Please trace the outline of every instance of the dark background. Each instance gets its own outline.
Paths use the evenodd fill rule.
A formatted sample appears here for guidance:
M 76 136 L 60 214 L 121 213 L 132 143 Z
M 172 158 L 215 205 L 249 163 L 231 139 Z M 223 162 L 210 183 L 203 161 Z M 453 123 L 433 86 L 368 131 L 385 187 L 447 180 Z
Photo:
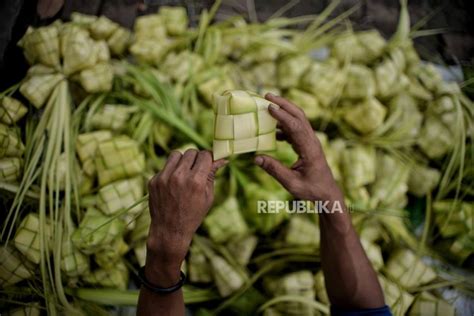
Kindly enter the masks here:
M 37 26 L 47 24 L 57 18 L 69 19 L 71 12 L 78 11 L 83 13 L 106 16 L 126 27 L 132 28 L 136 16 L 156 11 L 160 5 L 183 5 L 187 7 L 192 24 L 196 24 L 199 12 L 204 8 L 209 8 L 215 2 L 207 0 L 198 1 L 192 0 L 48 0 L 52 2 L 65 2 L 61 10 L 51 18 L 40 18 L 36 12 L 37 0 L 9 0 L 0 2 L 0 74 L 0 89 L 4 89 L 10 84 L 21 79 L 26 69 L 20 49 L 16 48 L 16 43 L 24 33 L 29 25 Z M 412 24 L 428 16 L 433 15 L 423 29 L 445 29 L 444 33 L 432 36 L 415 39 L 416 48 L 424 59 L 450 64 L 459 64 L 472 68 L 474 52 L 474 0 L 409 0 L 409 8 Z M 357 4 L 360 8 L 350 17 L 355 29 L 377 28 L 384 36 L 389 37 L 396 28 L 399 12 L 399 0 L 342 0 L 341 4 L 334 13 L 335 16 Z M 320 13 L 331 0 L 302 0 L 284 15 L 291 17 Z M 224 0 L 216 19 L 223 19 L 235 14 L 247 15 L 249 11 L 247 7 L 249 0 Z M 255 10 L 259 21 L 263 21 L 290 1 L 284 0 L 255 0 Z

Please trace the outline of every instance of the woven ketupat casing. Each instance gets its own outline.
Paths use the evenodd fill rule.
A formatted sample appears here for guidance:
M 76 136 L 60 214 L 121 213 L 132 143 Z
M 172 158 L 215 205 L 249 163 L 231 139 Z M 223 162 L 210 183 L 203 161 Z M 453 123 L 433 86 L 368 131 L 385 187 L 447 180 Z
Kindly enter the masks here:
M 381 126 L 386 116 L 386 108 L 375 98 L 369 98 L 358 102 L 358 103 L 349 106 L 347 110 L 343 116 L 343 118 L 349 125 L 362 134 L 367 134 L 373 131 L 378 127 Z
M 126 136 L 119 136 L 107 141 L 105 141 L 100 143 L 97 150 L 96 161 L 99 183 L 101 187 L 116 180 L 135 176 L 144 171 L 145 167 L 145 158 L 143 152 L 140 151 L 138 143 Z
M 149 40 L 140 40 L 136 42 L 130 47 L 130 51 L 138 61 L 145 63 L 159 63 L 164 56 L 165 56 L 169 49 L 169 42 L 167 39 L 163 39 L 162 42 L 155 41 Z
M 0 180 L 8 182 L 12 182 L 17 180 L 19 178 L 20 174 L 21 167 L 22 161 L 20 158 L 12 157 L 14 158 L 6 158 L 0 159 Z
M 466 235 L 473 231 L 474 227 L 474 203 L 462 202 L 451 200 L 444 200 L 442 201 L 438 201 L 433 204 L 433 208 L 435 216 L 435 222 L 440 230 L 440 234 L 445 238 L 450 238 L 461 235 Z M 449 221 L 445 220 L 449 217 Z
M 93 66 L 97 61 L 97 53 L 94 42 L 90 37 L 88 32 L 84 29 L 78 26 L 72 25 L 67 25 L 61 32 L 60 36 L 61 40 L 61 51 L 63 58 L 63 72 L 67 75 L 69 75 L 86 68 Z
M 144 266 L 146 262 L 146 248 L 147 248 L 145 239 L 140 241 L 141 242 L 135 243 L 133 250 L 135 256 L 139 265 L 140 266 Z
M 28 32 L 20 41 L 19 45 L 24 48 L 24 52 L 27 59 L 30 64 L 38 62 L 55 68 L 59 68 L 60 60 L 59 35 L 58 28 L 54 25 L 45 27 L 41 27 Z
M 258 242 L 258 238 L 254 235 L 249 235 L 242 238 L 234 239 L 228 242 L 226 246 L 230 253 L 236 260 L 240 265 L 245 266 L 249 263 L 251 257 L 256 247 Z
M 41 256 L 40 231 L 40 221 L 38 215 L 34 213 L 29 213 L 23 220 L 20 224 L 18 228 L 15 236 L 13 241 L 16 248 L 28 259 L 32 262 L 38 264 L 40 261 Z M 46 224 L 43 228 L 46 234 L 46 238 L 45 242 L 48 243 L 51 235 L 51 232 L 49 224 Z M 47 244 L 43 246 L 48 249 L 49 245 Z
M 419 136 L 417 140 L 417 144 L 421 149 L 428 157 L 432 159 L 441 157 L 447 153 L 452 147 L 454 143 L 453 140 L 454 135 L 450 128 L 438 118 L 433 115 L 429 115 L 425 118 L 424 123 Z
M 124 262 L 120 259 L 112 268 L 102 269 L 98 269 L 88 274 L 83 277 L 84 281 L 94 285 L 99 285 L 106 288 L 115 288 L 125 290 L 128 284 L 129 273 L 127 267 Z
M 375 270 L 378 270 L 382 268 L 384 264 L 382 253 L 382 251 L 379 245 L 375 243 L 373 243 L 361 238 L 361 243 L 368 258 L 372 265 Z
M 409 288 L 428 283 L 436 279 L 436 274 L 429 266 L 425 265 L 417 255 L 410 250 L 404 249 L 399 249 L 392 254 L 387 263 L 385 269 L 386 274 L 393 280 L 405 288 Z
M 27 113 L 28 109 L 19 101 L 13 98 L 5 96 L 1 99 L 0 108 L 0 122 L 9 125 L 16 123 L 19 120 Z
M 274 150 L 276 147 L 276 139 L 275 135 L 276 125 L 276 121 L 267 110 L 270 102 L 251 92 L 237 90 L 225 91 L 222 95 L 214 94 L 214 107 L 215 117 L 213 151 L 215 160 L 235 154 L 245 153 L 255 151 L 263 151 Z
M 212 240 L 219 243 L 226 242 L 231 238 L 245 235 L 249 229 L 245 221 L 240 212 L 238 202 L 234 196 L 228 199 L 221 205 L 212 210 L 206 218 L 204 222 L 204 226 L 207 230 Z
M 107 215 L 113 215 L 130 207 L 144 195 L 143 181 L 142 181 L 141 177 L 136 177 L 131 179 L 119 180 L 111 183 L 101 188 L 98 193 L 98 200 L 97 205 L 102 212 Z M 127 214 L 135 214 L 141 212 L 142 208 L 141 203 L 128 210 Z
M 288 88 L 297 87 L 303 74 L 308 68 L 311 64 L 311 58 L 304 54 L 302 55 L 291 55 L 281 59 L 277 66 L 278 82 L 280 87 L 284 88 Z
M 124 52 L 127 47 L 132 36 L 131 32 L 125 28 L 121 27 L 120 27 L 114 31 L 112 35 L 108 38 L 107 42 L 110 48 L 110 50 L 113 54 L 118 55 L 122 54 Z
M 172 52 L 166 56 L 165 60 L 160 66 L 164 73 L 174 80 L 178 82 L 184 82 L 188 79 L 191 74 L 196 74 L 203 68 L 204 64 L 203 58 L 199 55 L 191 52 L 183 51 L 177 54 Z
M 323 107 L 327 107 L 335 100 L 337 95 L 336 91 L 342 90 L 345 81 L 345 77 L 344 73 L 340 71 L 340 69 L 332 64 L 328 63 L 322 64 L 324 63 L 315 62 L 311 66 L 305 73 L 301 79 L 301 88 L 317 97 Z
M 128 244 L 121 238 L 116 238 L 109 246 L 103 249 L 95 254 L 95 261 L 100 267 L 105 269 L 113 267 L 117 261 L 118 261 L 128 252 L 129 248 Z
M 188 24 L 188 17 L 187 12 L 185 7 L 160 6 L 159 14 L 163 19 L 168 35 L 180 35 L 186 32 Z
M 286 295 L 293 295 L 308 299 L 309 300 L 314 300 L 315 296 L 314 283 L 314 277 L 311 271 L 303 270 L 302 271 L 292 272 L 272 281 L 269 285 L 271 291 L 275 296 Z M 276 309 L 283 312 L 287 315 L 314 315 L 313 307 L 297 302 L 287 302 L 276 305 Z
M 325 281 L 323 271 L 321 270 L 315 274 L 314 279 L 314 288 L 316 293 L 317 300 L 325 304 L 329 304 L 329 300 L 325 285 Z
M 112 133 L 107 130 L 101 130 L 88 133 L 81 134 L 77 136 L 76 143 L 76 150 L 78 154 L 80 160 L 82 164 L 82 168 L 88 176 L 95 176 L 96 172 L 95 158 L 98 146 L 102 142 L 108 140 L 112 138 Z
M 135 219 L 135 226 L 131 232 L 130 231 L 129 239 L 132 244 L 146 239 L 148 235 L 149 229 L 151 222 L 151 216 L 148 208 L 145 208 L 147 209 L 142 210 L 140 215 Z
M 93 208 L 89 208 L 81 222 L 78 229 L 75 230 L 71 237 L 73 244 L 86 254 L 91 254 L 96 253 L 109 246 L 117 238 L 123 234 L 124 228 L 124 223 L 119 219 L 112 219 L 106 216 L 99 211 Z
M 34 275 L 34 265 L 23 257 L 21 253 L 14 248 L 10 246 L 0 246 L 0 288 L 4 288 L 8 286 L 29 278 Z
M 93 38 L 96 39 L 106 39 L 110 37 L 113 33 L 114 31 L 120 27 L 119 24 L 116 23 L 104 16 L 101 16 L 93 21 L 90 25 L 90 32 Z
M 191 244 L 190 253 L 188 261 L 189 278 L 191 282 L 200 283 L 208 283 L 212 281 L 213 277 L 210 264 L 202 249 L 195 243 Z
M 376 172 L 375 168 L 376 164 L 376 152 L 373 147 L 362 145 L 355 145 L 354 147 L 346 148 L 342 153 L 342 168 L 344 176 L 345 184 L 348 188 L 357 188 L 374 182 L 376 176 Z
M 434 189 L 437 185 L 441 177 L 441 173 L 437 169 L 422 165 L 417 164 L 413 166 L 410 171 L 410 175 L 408 183 L 409 192 L 418 197 L 422 197 L 426 195 Z
M 115 131 L 119 131 L 124 129 L 129 120 L 130 116 L 134 111 L 133 107 L 125 105 L 113 104 L 105 104 L 97 110 L 98 111 L 93 114 L 90 121 L 91 125 L 94 129 L 105 129 Z
M 302 217 L 297 215 L 292 215 L 286 233 L 285 238 L 285 242 L 292 245 L 311 246 L 318 247 L 320 243 L 320 231 L 318 226 L 307 218 Z
M 407 315 L 410 316 L 422 316 L 426 315 L 437 316 L 455 316 L 455 311 L 454 307 L 447 302 L 434 296 L 428 292 L 423 292 L 417 296 Z
M 106 62 L 110 61 L 110 51 L 107 42 L 100 40 L 101 41 L 96 41 L 94 42 L 94 46 L 95 52 L 97 56 L 97 62 L 100 63 Z
M 69 236 L 63 240 L 61 254 L 61 269 L 67 276 L 72 277 L 80 276 L 84 273 L 89 270 L 89 258 L 77 249 L 69 238 Z
M 415 298 L 398 285 L 392 282 L 381 275 L 379 275 L 378 278 L 383 291 L 386 304 L 391 308 L 393 315 L 404 315 L 412 303 Z
M 53 90 L 64 77 L 60 74 L 46 74 L 42 75 L 35 75 L 27 78 L 21 85 L 19 89 L 23 96 L 37 108 L 41 108 L 45 103 L 48 98 L 51 94 Z
M 348 59 L 355 63 L 360 63 L 364 64 L 369 63 L 381 56 L 384 52 L 386 42 L 384 38 L 380 35 L 378 31 L 372 30 L 355 33 L 348 33 L 344 36 L 339 37 L 334 43 L 331 52 L 332 56 L 339 60 L 342 64 Z
M 237 272 L 225 259 L 217 255 L 210 258 L 214 280 L 220 295 L 223 297 L 227 297 L 239 289 L 244 285 L 245 281 L 244 277 Z
M 90 67 L 83 70 L 79 73 L 79 80 L 84 89 L 89 93 L 106 92 L 111 90 L 114 76 L 113 67 L 108 63 L 104 63 L 102 62 Z

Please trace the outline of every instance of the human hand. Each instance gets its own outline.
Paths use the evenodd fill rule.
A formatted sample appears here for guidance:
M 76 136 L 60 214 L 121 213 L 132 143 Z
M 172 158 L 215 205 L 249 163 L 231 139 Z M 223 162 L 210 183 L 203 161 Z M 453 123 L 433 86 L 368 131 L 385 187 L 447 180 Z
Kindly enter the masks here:
M 147 257 L 145 273 L 151 282 L 155 281 L 162 286 L 170 286 L 176 283 L 179 277 L 180 266 L 186 255 L 195 232 L 201 224 L 212 204 L 214 197 L 213 189 L 214 185 L 214 178 L 216 171 L 227 163 L 224 159 L 213 162 L 212 155 L 209 151 L 199 151 L 192 149 L 182 154 L 176 151 L 171 153 L 162 171 L 151 179 L 149 183 L 149 207 L 151 215 L 151 223 L 147 243 Z
M 290 169 L 277 160 L 267 155 L 260 155 L 256 157 L 255 162 L 278 181 L 297 199 L 314 201 L 319 200 L 332 200 L 336 197 L 340 199 L 341 193 L 333 177 L 324 155 L 321 145 L 304 113 L 304 111 L 286 99 L 268 93 L 265 98 L 269 101 L 280 106 L 278 107 L 269 105 L 269 112 L 278 122 L 278 126 L 283 133 L 278 138 L 283 138 L 290 142 L 294 150 L 300 156 Z

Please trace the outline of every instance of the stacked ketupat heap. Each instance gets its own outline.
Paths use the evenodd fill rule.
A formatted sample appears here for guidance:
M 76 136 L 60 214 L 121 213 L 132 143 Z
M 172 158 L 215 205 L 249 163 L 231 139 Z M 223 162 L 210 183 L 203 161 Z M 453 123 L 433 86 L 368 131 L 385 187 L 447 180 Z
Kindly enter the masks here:
M 15 182 L 20 178 L 23 161 L 24 145 L 19 133 L 19 131 L 14 125 L 27 113 L 27 108 L 22 103 L 17 100 L 7 96 L 1 98 L 0 109 L 0 181 L 11 182 Z
M 230 90 L 218 95 L 214 95 L 215 128 L 213 146 L 214 159 L 216 160 L 236 154 L 246 153 L 254 151 L 268 151 L 276 149 L 276 121 L 271 115 L 268 110 L 269 102 L 255 93 L 239 90 Z

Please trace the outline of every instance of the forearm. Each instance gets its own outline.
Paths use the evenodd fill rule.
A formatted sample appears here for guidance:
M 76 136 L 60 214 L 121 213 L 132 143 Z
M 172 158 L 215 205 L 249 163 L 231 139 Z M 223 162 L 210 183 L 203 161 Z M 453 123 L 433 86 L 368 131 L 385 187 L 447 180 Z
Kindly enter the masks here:
M 143 316 L 160 315 L 160 316 L 167 315 L 173 316 L 178 315 L 184 315 L 185 310 L 184 305 L 183 293 L 181 289 L 169 294 L 157 294 L 142 286 L 140 292 L 137 311 L 137 315 Z M 180 265 L 179 260 L 162 260 L 165 258 L 151 255 L 148 255 L 145 270 L 145 276 L 150 283 L 163 288 L 167 288 L 177 284 L 180 278 Z
M 363 249 L 360 241 L 352 225 L 350 217 L 345 207 L 343 213 L 324 213 L 320 215 L 321 247 L 322 268 L 324 273 L 327 292 L 332 305 L 342 308 L 352 309 L 375 308 L 384 306 L 384 299 L 382 291 L 375 272 Z M 331 203 L 338 201 L 343 205 L 343 195 L 337 190 L 331 197 Z

